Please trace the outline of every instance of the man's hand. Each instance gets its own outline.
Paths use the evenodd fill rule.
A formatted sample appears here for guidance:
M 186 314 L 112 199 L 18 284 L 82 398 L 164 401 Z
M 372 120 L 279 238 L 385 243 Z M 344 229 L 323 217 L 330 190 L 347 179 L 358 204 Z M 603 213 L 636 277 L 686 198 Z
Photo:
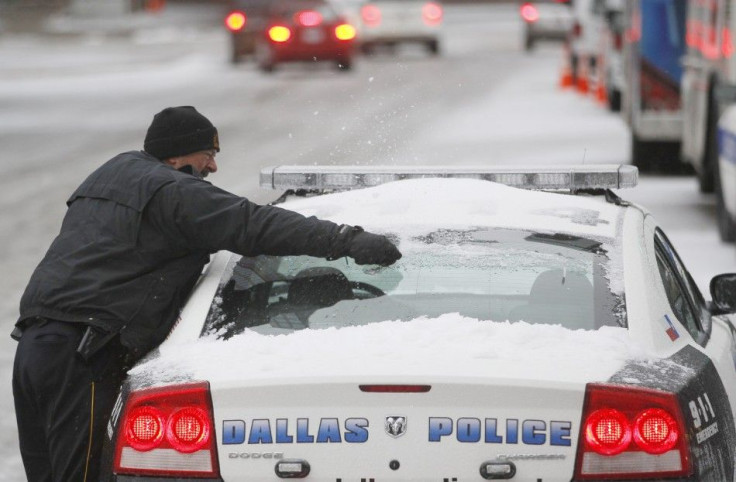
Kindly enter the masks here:
M 387 237 L 363 231 L 362 228 L 356 227 L 355 232 L 348 246 L 348 255 L 354 259 L 357 264 L 376 264 L 384 266 L 388 266 L 392 264 L 403 256 L 398 249 Z
M 349 256 L 353 258 L 357 264 L 376 264 L 384 266 L 388 266 L 392 264 L 402 257 L 396 246 L 385 236 L 366 232 L 359 226 L 341 225 L 335 236 L 331 241 L 331 254 L 327 256 L 327 260 L 333 260 L 345 256 Z

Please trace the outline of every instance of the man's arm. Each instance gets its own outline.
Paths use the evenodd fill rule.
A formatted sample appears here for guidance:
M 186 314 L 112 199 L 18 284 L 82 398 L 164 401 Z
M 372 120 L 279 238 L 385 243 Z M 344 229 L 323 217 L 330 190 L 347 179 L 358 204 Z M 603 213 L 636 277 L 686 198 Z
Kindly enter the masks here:
M 341 225 L 314 217 L 306 217 L 293 211 L 270 205 L 259 205 L 216 187 L 205 181 L 187 178 L 163 187 L 152 199 L 150 209 L 155 209 L 157 213 L 151 213 L 160 223 L 168 225 L 171 232 L 176 233 L 193 249 L 200 249 L 212 252 L 224 249 L 248 256 L 263 255 L 305 255 L 333 259 L 345 256 L 353 257 L 357 263 L 390 265 L 401 257 L 400 251 L 384 236 L 365 232 L 361 228 Z

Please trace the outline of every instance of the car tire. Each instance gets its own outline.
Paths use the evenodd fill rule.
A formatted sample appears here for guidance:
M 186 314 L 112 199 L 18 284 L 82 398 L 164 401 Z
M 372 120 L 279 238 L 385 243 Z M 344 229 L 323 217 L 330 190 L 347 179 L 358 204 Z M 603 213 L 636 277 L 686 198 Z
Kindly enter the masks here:
M 720 169 L 718 163 L 714 167 L 714 189 L 716 201 L 716 214 L 719 233 L 721 240 L 725 242 L 732 242 L 736 241 L 736 222 L 726 208 L 724 200 L 720 177 Z
M 530 35 L 526 35 L 525 38 L 524 43 L 524 47 L 525 51 L 529 52 L 530 51 L 534 48 L 534 40 Z
M 439 41 L 435 39 L 427 42 L 426 45 L 427 50 L 433 55 L 438 55 L 440 51 Z
M 622 102 L 621 92 L 617 89 L 613 89 L 607 94 L 608 100 L 608 107 L 611 112 L 621 112 Z
M 659 172 L 665 174 L 681 174 L 683 171 L 683 164 L 680 160 L 680 142 L 666 141 L 648 141 L 639 139 L 636 135 L 632 135 L 631 146 L 631 163 L 638 168 L 642 173 L 647 172 Z
M 700 192 L 705 193 L 713 193 L 715 188 L 715 166 L 718 162 L 717 129 L 717 107 L 711 92 L 708 103 L 708 116 L 706 125 L 705 140 L 706 145 L 704 149 L 701 167 L 697 172 L 697 176 L 699 185 Z
M 266 73 L 270 73 L 274 72 L 276 63 L 272 52 L 269 46 L 263 42 L 261 42 L 256 45 L 255 52 L 255 57 L 259 70 Z
M 352 70 L 353 66 L 352 60 L 348 59 L 340 59 L 342 60 L 338 60 L 336 64 L 339 71 L 342 72 L 347 72 Z

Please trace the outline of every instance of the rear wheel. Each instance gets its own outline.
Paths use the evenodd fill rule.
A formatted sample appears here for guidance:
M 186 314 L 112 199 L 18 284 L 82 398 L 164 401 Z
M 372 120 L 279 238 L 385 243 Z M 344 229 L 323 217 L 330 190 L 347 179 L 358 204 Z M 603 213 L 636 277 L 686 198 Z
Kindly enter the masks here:
M 612 89 L 608 95 L 608 102 L 609 110 L 613 112 L 621 112 L 621 92 L 617 89 Z
M 353 66 L 351 60 L 347 59 L 342 59 L 337 61 L 337 67 L 340 72 L 346 72 L 352 70 Z
M 680 142 L 654 141 L 640 140 L 637 136 L 632 136 L 631 162 L 642 172 L 658 172 L 668 174 L 680 174 L 684 171 L 680 158 Z
M 704 193 L 710 193 L 714 192 L 715 186 L 715 167 L 718 162 L 717 129 L 717 107 L 713 99 L 712 95 L 710 95 L 708 105 L 708 118 L 706 131 L 705 146 L 701 167 L 697 174 L 700 191 Z
M 276 64 L 271 48 L 267 44 L 263 42 L 259 42 L 255 49 L 255 58 L 259 69 L 264 72 L 268 73 L 272 73 L 275 69 Z
M 438 40 L 434 39 L 436 40 L 431 40 L 426 43 L 426 46 L 429 52 L 433 55 L 438 55 L 439 53 L 439 44 Z

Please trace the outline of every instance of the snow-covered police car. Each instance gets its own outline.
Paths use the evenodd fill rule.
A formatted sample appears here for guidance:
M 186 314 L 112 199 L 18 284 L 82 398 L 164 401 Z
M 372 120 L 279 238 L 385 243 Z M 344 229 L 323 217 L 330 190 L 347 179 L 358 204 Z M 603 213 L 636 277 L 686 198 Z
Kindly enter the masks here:
M 307 257 L 243 257 L 222 251 L 212 258 L 166 342 L 131 370 L 111 416 L 105 450 L 107 480 L 187 480 L 262 481 L 295 478 L 323 481 L 465 481 L 498 480 L 537 481 L 628 480 L 733 481 L 735 472 L 736 344 L 727 313 L 736 311 L 736 275 L 716 275 L 711 285 L 712 301 L 706 302 L 665 234 L 645 209 L 622 200 L 615 190 L 636 185 L 637 171 L 634 166 L 584 166 L 540 169 L 393 167 L 326 167 L 284 166 L 261 171 L 262 184 L 285 192 L 278 201 L 286 208 L 387 234 L 399 245 L 404 257 L 391 267 L 360 266 L 345 258 L 331 261 Z

